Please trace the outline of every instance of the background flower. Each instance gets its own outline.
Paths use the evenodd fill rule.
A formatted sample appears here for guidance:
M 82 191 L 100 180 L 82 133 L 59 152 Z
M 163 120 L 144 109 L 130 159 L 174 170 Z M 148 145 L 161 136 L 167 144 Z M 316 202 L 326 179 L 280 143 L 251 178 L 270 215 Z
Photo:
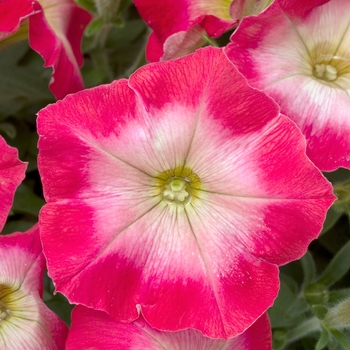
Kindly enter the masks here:
M 0 237 L 0 348 L 6 350 L 36 350 L 40 349 L 51 350 L 64 349 L 68 329 L 55 313 L 48 309 L 41 299 L 43 288 L 43 275 L 45 267 L 45 260 L 42 254 L 38 226 L 36 226 L 25 233 L 16 233 Z
M 151 326 L 163 330 L 198 329 L 208 336 L 225 338 L 240 334 L 273 303 L 278 291 L 278 264 L 284 264 L 303 255 L 309 243 L 321 230 L 326 211 L 334 199 L 330 185 L 306 157 L 304 139 L 293 122 L 279 114 L 278 105 L 263 93 L 252 89 L 219 49 L 207 48 L 183 59 L 145 66 L 129 78 L 79 93 L 41 111 L 38 118 L 39 142 L 39 166 L 47 202 L 40 214 L 42 240 L 50 274 L 59 290 L 72 302 L 107 311 L 114 318 L 127 322 L 137 319 L 140 311 Z
M 165 349 L 180 350 L 271 350 L 271 331 L 268 316 L 265 314 L 260 318 L 247 330 L 242 334 L 234 338 L 227 341 L 220 339 L 212 339 L 205 337 L 198 331 L 191 329 L 178 332 L 160 332 L 150 327 L 141 316 L 138 320 L 130 324 L 124 324 L 115 321 L 104 312 L 98 311 L 81 306 L 76 306 L 72 313 L 72 326 L 70 330 L 66 345 L 66 350 L 74 350 L 78 348 L 89 348 L 93 347 L 100 350 L 108 349 L 139 350 L 161 350 Z
M 349 138 L 350 126 L 349 112 L 350 106 L 349 94 L 350 90 L 350 56 L 349 45 L 350 41 L 349 22 L 350 9 L 346 0 L 333 0 L 323 5 L 310 9 L 306 2 L 298 1 L 293 14 L 285 12 L 277 1 L 261 15 L 245 19 L 231 38 L 231 44 L 227 45 L 226 54 L 247 78 L 251 85 L 265 91 L 277 101 L 281 107 L 281 111 L 295 121 L 307 139 L 307 155 L 322 171 L 331 171 L 341 167 L 350 168 L 350 142 Z

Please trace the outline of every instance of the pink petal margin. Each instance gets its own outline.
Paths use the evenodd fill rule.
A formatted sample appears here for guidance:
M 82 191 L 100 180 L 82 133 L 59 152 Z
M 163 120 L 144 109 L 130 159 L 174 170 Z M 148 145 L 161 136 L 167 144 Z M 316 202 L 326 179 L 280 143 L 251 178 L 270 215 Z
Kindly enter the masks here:
M 268 316 L 265 314 L 258 319 L 255 323 L 242 334 L 227 341 L 220 339 L 213 339 L 205 337 L 198 331 L 191 329 L 178 332 L 161 332 L 149 326 L 142 316 L 134 322 L 129 324 L 120 323 L 115 321 L 104 312 L 98 311 L 81 306 L 76 306 L 72 313 L 72 325 L 68 337 L 65 350 L 90 349 L 108 350 L 112 349 L 133 350 L 162 350 L 166 349 L 191 350 L 272 350 L 271 330 Z
M 9 36 L 16 31 L 17 31 L 20 25 L 21 21 L 33 13 L 34 9 L 33 10 L 32 0 L 2 0 L 0 3 L 0 40 L 1 40 Z
M 136 320 L 140 312 L 151 326 L 161 330 L 171 331 L 194 328 L 213 338 L 229 338 L 242 333 L 273 304 L 279 288 L 277 266 L 302 257 L 312 239 L 316 238 L 321 230 L 327 210 L 334 200 L 331 186 L 305 155 L 305 139 L 292 121 L 279 113 L 278 105 L 265 94 L 252 88 L 220 49 L 208 47 L 181 59 L 148 65 L 138 70 L 130 78 L 80 92 L 46 108 L 38 113 L 39 151 L 38 163 L 47 202 L 40 214 L 42 240 L 49 271 L 58 291 L 66 295 L 71 302 L 105 311 L 118 321 L 129 322 Z M 199 176 L 203 185 L 201 196 L 182 211 L 167 205 L 154 195 L 154 176 L 185 163 Z
M 76 5 L 74 0 L 67 0 L 63 1 L 53 0 L 41 0 L 34 3 L 36 13 L 29 18 L 29 38 L 30 46 L 42 56 L 45 62 L 44 66 L 53 68 L 52 78 L 50 82 L 50 89 L 57 99 L 62 99 L 68 94 L 76 92 L 84 88 L 83 81 L 80 70 L 83 62 L 83 57 L 81 51 L 81 42 L 83 33 L 87 25 L 91 19 L 91 15 L 85 10 Z
M 21 162 L 18 158 L 18 152 L 16 148 L 11 147 L 7 145 L 4 139 L 0 135 L 0 191 L 1 195 L 0 206 L 0 231 L 1 231 L 6 221 L 9 212 L 13 202 L 15 191 L 19 184 L 21 183 L 25 176 L 25 171 L 28 164 Z
M 24 233 L 19 232 L 4 236 L 0 236 L 0 285 L 17 286 L 23 295 L 23 299 L 14 302 L 19 303 L 23 302 L 23 312 L 29 316 L 22 318 L 17 318 L 7 325 L 5 319 L 4 323 L 0 329 L 0 345 L 1 349 L 21 350 L 36 350 L 40 349 L 51 350 L 63 350 L 68 332 L 67 326 L 61 321 L 57 315 L 48 308 L 41 299 L 43 291 L 43 276 L 45 268 L 45 261 L 42 251 L 38 225 L 36 225 Z

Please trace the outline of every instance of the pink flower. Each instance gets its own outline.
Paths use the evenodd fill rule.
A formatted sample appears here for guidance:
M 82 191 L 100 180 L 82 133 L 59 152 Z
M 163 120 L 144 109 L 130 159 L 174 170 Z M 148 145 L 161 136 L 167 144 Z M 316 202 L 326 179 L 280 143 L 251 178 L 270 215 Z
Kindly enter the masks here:
M 83 62 L 80 46 L 82 37 L 84 30 L 91 18 L 89 13 L 75 4 L 74 0 L 67 0 L 63 1 L 55 0 L 22 1 L 12 0 L 4 0 L 0 2 L 0 11 L 4 11 L 5 15 L 0 24 L 0 39 L 1 39 L 11 34 L 19 28 L 19 24 L 24 18 L 29 17 L 29 40 L 30 46 L 42 56 L 45 62 L 45 67 L 53 67 L 53 72 L 50 84 L 50 89 L 58 100 L 70 93 L 76 92 L 84 88 L 82 77 L 79 69 Z
M 18 153 L 16 149 L 7 145 L 4 139 L 0 135 L 0 191 L 1 195 L 0 206 L 0 231 L 1 231 L 5 223 L 13 201 L 15 190 L 25 177 L 26 163 L 21 162 L 18 158 Z
M 192 52 L 205 43 L 203 35 L 207 34 L 213 37 L 217 37 L 237 24 L 237 21 L 232 19 L 230 15 L 230 0 L 178 0 L 180 1 L 166 0 L 161 1 L 155 0 L 133 0 L 142 17 L 153 30 L 146 49 L 146 56 L 149 61 L 167 60 L 173 58 L 177 58 Z
M 0 348 L 6 350 L 42 350 L 56 350 L 63 349 L 68 331 L 66 326 L 55 313 L 48 309 L 41 299 L 43 288 L 42 283 L 45 264 L 39 237 L 39 231 L 37 225 L 25 233 L 16 233 L 0 237 Z
M 146 323 L 142 317 L 131 324 L 125 324 L 117 322 L 110 318 L 106 313 L 86 308 L 82 306 L 76 306 L 72 313 L 72 326 L 69 333 L 66 345 L 66 350 L 86 349 L 90 348 L 102 350 L 116 349 L 131 350 L 162 350 L 166 349 L 191 350 L 271 350 L 271 332 L 269 320 L 266 313 L 260 318 L 248 329 L 244 333 L 226 341 L 219 339 L 212 339 L 205 337 L 198 331 L 191 329 L 178 332 L 161 332 L 152 328 Z
M 350 9 L 349 2 L 345 0 L 332 0 L 321 6 L 310 8 L 309 3 L 300 0 L 296 1 L 294 14 L 286 13 L 277 2 L 259 16 L 245 19 L 232 37 L 226 51 L 227 55 L 246 77 L 252 86 L 265 91 L 280 104 L 282 112 L 295 121 L 307 139 L 307 155 L 322 171 L 331 171 L 341 167 L 350 168 L 350 120 L 349 116 L 350 104 L 350 38 L 349 23 Z
M 263 93 L 249 87 L 246 81 L 220 50 L 209 47 L 181 59 L 145 66 L 132 75 L 129 80 L 121 80 L 73 95 L 39 112 L 38 123 L 40 152 L 38 160 L 47 202 L 40 214 L 41 234 L 49 271 L 58 291 L 66 295 L 71 302 L 106 311 L 117 320 L 128 322 L 136 320 L 141 312 L 150 325 L 160 330 L 198 329 L 205 335 L 218 338 L 232 337 L 242 332 L 270 307 L 279 290 L 277 266 L 303 256 L 309 243 L 320 231 L 328 208 L 334 200 L 330 185 L 305 155 L 305 141 L 293 122 L 279 114 L 278 105 Z

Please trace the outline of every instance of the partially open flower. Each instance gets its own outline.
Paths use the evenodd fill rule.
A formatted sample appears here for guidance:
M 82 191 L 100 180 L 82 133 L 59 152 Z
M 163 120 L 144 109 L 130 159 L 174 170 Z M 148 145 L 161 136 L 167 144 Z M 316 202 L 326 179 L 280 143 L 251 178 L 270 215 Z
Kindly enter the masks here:
M 227 55 L 246 77 L 251 85 L 265 91 L 277 101 L 281 107 L 281 111 L 295 121 L 307 139 L 307 155 L 322 171 L 331 171 L 341 167 L 350 168 L 350 120 L 349 116 L 350 102 L 350 34 L 349 26 L 350 8 L 348 0 L 332 0 L 321 6 L 317 6 L 310 9 L 309 2 L 299 0 L 294 2 L 297 10 L 289 14 L 279 5 L 279 1 L 274 3 L 261 15 L 244 19 L 240 26 L 231 38 L 231 42 L 226 49 Z
M 303 256 L 309 243 L 320 231 L 328 208 L 334 200 L 331 186 L 305 155 L 305 140 L 293 122 L 279 114 L 278 105 L 263 93 L 252 88 L 220 50 L 209 47 L 181 59 L 149 65 L 141 68 L 127 80 L 122 80 L 71 95 L 39 112 L 38 127 L 40 137 L 38 162 L 47 202 L 40 214 L 41 234 L 49 272 L 58 290 L 64 293 L 70 301 L 106 311 L 119 321 L 130 322 L 138 318 L 140 311 L 151 326 L 161 330 L 176 330 L 194 328 L 211 337 L 226 338 L 240 334 L 270 307 L 279 289 L 277 266 Z
M 14 148 L 7 145 L 4 139 L 0 135 L 0 193 L 1 197 L 0 204 L 0 231 L 1 231 L 6 221 L 9 212 L 12 205 L 15 192 L 16 189 L 25 177 L 26 163 L 21 162 L 18 158 L 18 151 Z
M 43 284 L 43 275 L 45 267 L 45 260 L 42 254 L 38 227 L 36 226 L 25 233 L 16 233 L 0 237 L 0 348 L 4 350 L 57 350 L 64 349 L 68 329 L 55 313 L 48 309 L 41 299 Z
M 161 332 L 150 327 L 144 320 L 142 316 L 133 323 L 126 324 L 120 323 L 115 321 L 104 312 L 98 311 L 81 306 L 76 306 L 72 313 L 72 326 L 69 333 L 66 345 L 66 350 L 87 349 L 92 349 L 107 350 L 112 349 L 135 350 L 162 350 L 166 349 L 177 350 L 271 350 L 271 332 L 269 320 L 266 313 L 260 318 L 249 328 L 242 334 L 227 341 L 220 339 L 213 339 L 205 337 L 198 331 L 192 329 L 176 332 Z

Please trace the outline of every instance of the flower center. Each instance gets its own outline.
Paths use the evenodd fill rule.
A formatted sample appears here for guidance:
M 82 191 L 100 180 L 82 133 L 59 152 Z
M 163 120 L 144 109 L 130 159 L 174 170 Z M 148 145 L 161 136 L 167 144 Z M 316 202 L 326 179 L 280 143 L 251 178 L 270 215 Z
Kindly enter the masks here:
M 189 167 L 183 167 L 179 166 L 174 169 L 169 169 L 157 175 L 154 186 L 162 202 L 169 205 L 177 205 L 182 207 L 192 203 L 192 201 L 199 198 L 199 191 L 201 188 L 201 183 L 198 175 L 193 172 Z
M 12 315 L 12 311 L 9 305 L 11 304 L 11 298 L 13 294 L 13 288 L 9 287 L 9 286 L 4 284 L 0 284 L 0 326 L 3 321 L 4 321 L 9 319 Z
M 316 78 L 321 79 L 325 81 L 330 82 L 336 80 L 338 76 L 338 72 L 336 68 L 333 66 L 329 64 L 325 64 L 323 63 L 321 64 L 315 64 L 314 68 L 313 73 Z
M 2 321 L 6 320 L 11 317 L 11 311 L 7 306 L 7 305 L 0 300 L 0 325 Z
M 189 180 L 185 178 L 177 177 L 169 178 L 167 182 L 164 185 L 162 194 L 163 200 L 169 203 L 180 204 L 186 205 L 190 202 L 191 198 L 191 190 Z

